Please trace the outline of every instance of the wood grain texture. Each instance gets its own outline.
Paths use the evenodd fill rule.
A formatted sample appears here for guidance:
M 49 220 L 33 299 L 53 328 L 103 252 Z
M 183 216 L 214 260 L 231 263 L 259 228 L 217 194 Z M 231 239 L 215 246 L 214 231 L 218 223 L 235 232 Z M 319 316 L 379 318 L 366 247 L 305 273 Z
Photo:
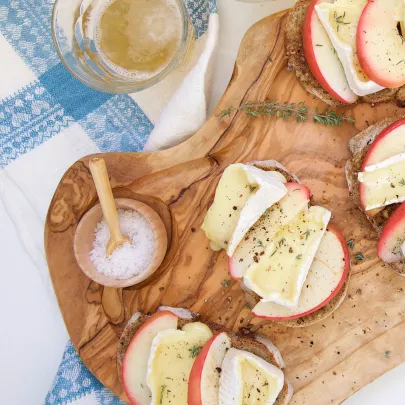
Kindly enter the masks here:
M 88 166 L 89 156 L 75 163 L 62 178 L 49 208 L 45 232 L 45 246 L 52 279 L 63 317 L 73 343 L 84 362 L 97 378 L 125 401 L 125 394 L 117 376 L 116 357 L 118 338 L 130 316 L 137 311 L 155 311 L 159 304 L 189 308 L 201 313 L 204 320 L 215 321 L 235 330 L 245 325 L 269 336 L 280 349 L 287 363 L 286 374 L 296 389 L 292 404 L 311 405 L 338 404 L 362 387 L 405 360 L 402 339 L 405 332 L 404 280 L 379 261 L 376 251 L 377 241 L 375 232 L 349 199 L 343 166 L 350 155 L 347 145 L 352 136 L 383 117 L 395 115 L 397 107 L 390 104 L 376 106 L 358 105 L 348 110 L 356 119 L 355 126 L 346 124 L 339 128 L 329 128 L 308 122 L 301 124 L 269 118 L 248 119 L 242 112 L 220 120 L 214 114 L 232 105 L 237 106 L 243 101 L 273 99 L 308 102 L 312 107 L 326 108 L 303 90 L 293 74 L 287 71 L 284 56 L 283 29 L 286 14 L 280 13 L 260 21 L 249 30 L 241 45 L 231 83 L 213 115 L 196 135 L 178 147 L 159 153 L 117 153 L 103 154 L 111 178 L 115 196 L 138 199 L 153 207 L 163 219 L 169 235 L 168 253 L 161 267 L 149 282 L 113 294 L 85 277 L 75 262 L 72 245 L 75 228 L 82 215 L 96 203 L 96 195 Z M 333 212 L 333 221 L 348 240 L 354 240 L 352 278 L 348 298 L 332 316 L 320 323 L 304 329 L 292 329 L 255 319 L 245 305 L 242 292 L 237 283 L 232 281 L 225 289 L 220 283 L 225 279 L 230 280 L 225 252 L 212 252 L 200 227 L 222 172 L 230 163 L 276 159 L 297 175 L 312 190 L 315 204 L 321 204 Z M 357 264 L 354 255 L 361 251 L 367 259 Z

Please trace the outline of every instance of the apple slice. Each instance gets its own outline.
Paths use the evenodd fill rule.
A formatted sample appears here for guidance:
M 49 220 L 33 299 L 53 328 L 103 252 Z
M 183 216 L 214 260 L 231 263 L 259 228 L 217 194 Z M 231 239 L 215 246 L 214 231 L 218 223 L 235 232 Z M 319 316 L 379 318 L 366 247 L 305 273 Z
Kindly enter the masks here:
M 299 299 L 299 305 L 295 308 L 289 308 L 270 302 L 266 302 L 262 301 L 257 304 L 252 311 L 257 317 L 272 320 L 294 320 L 310 314 L 325 306 L 338 294 L 347 278 L 349 273 L 350 263 L 349 253 L 344 239 L 340 232 L 333 225 L 328 225 L 328 229 L 323 238 L 310 269 Z
M 218 405 L 218 396 L 219 382 L 222 363 L 227 351 L 231 348 L 231 340 L 227 333 L 223 332 L 213 336 L 203 347 L 195 361 L 189 377 L 188 394 L 188 405 Z
M 151 393 L 146 381 L 149 356 L 153 340 L 158 333 L 164 330 L 172 329 L 177 330 L 178 317 L 169 311 L 162 311 L 155 314 L 151 317 L 137 330 L 128 347 L 124 357 L 122 369 L 122 376 L 124 389 L 132 405 L 149 405 L 151 401 Z
M 366 167 L 379 163 L 391 157 L 405 152 L 405 119 L 401 119 L 390 125 L 385 129 L 375 138 L 368 151 L 363 161 L 362 168 L 361 170 L 364 171 Z
M 405 240 L 405 203 L 402 203 L 393 213 L 388 220 L 383 229 L 380 238 L 378 246 L 378 255 L 384 262 L 389 263 L 397 262 L 405 259 L 402 247 Z
M 260 258 L 260 255 L 271 241 L 275 234 L 283 227 L 293 220 L 302 210 L 307 208 L 310 197 L 310 190 L 306 186 L 296 183 L 284 183 L 287 189 L 287 193 L 282 199 L 267 210 L 255 225 L 251 228 L 237 248 L 233 255 L 228 259 L 228 263 L 230 274 L 234 279 L 241 279 L 248 267 Z
M 397 24 L 404 20 L 403 4 L 403 0 L 374 0 L 368 2 L 360 18 L 357 30 L 357 44 L 358 56 L 361 67 L 369 78 L 381 86 L 389 88 L 395 88 L 400 87 L 405 84 L 405 45 L 403 37 L 397 28 Z M 402 5 L 402 13 L 398 12 Z
M 348 105 L 354 103 L 358 100 L 358 96 L 351 90 L 342 65 L 325 29 L 319 19 L 315 7 L 318 3 L 325 2 L 325 0 L 314 0 L 308 7 L 304 23 L 303 34 L 303 42 L 304 54 L 308 65 L 313 75 L 325 91 L 337 100 Z

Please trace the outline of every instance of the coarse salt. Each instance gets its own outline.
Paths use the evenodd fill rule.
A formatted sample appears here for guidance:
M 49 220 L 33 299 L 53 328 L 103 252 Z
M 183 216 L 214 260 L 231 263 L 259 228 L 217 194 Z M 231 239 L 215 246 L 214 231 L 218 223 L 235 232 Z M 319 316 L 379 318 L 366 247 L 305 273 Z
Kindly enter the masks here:
M 90 253 L 90 257 L 97 271 L 111 278 L 121 280 L 130 278 L 139 274 L 146 270 L 150 263 L 154 253 L 156 243 L 154 233 L 149 222 L 138 211 L 118 209 L 118 213 L 121 232 L 131 240 L 132 244 L 126 243 L 114 250 L 111 256 L 106 257 L 106 247 L 110 237 L 110 233 L 107 225 L 104 219 L 98 223 L 94 232 L 95 236 L 93 244 L 93 249 Z

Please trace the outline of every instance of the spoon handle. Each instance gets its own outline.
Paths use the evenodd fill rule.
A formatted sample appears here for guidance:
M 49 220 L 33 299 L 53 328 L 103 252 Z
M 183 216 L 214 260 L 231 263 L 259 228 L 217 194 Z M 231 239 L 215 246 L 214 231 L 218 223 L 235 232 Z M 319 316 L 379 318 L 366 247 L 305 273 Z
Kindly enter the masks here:
M 90 170 L 92 174 L 96 189 L 99 198 L 103 213 L 105 219 L 110 232 L 110 241 L 117 242 L 124 238 L 121 232 L 120 228 L 118 215 L 106 166 L 104 159 L 100 158 L 93 158 L 89 164 Z

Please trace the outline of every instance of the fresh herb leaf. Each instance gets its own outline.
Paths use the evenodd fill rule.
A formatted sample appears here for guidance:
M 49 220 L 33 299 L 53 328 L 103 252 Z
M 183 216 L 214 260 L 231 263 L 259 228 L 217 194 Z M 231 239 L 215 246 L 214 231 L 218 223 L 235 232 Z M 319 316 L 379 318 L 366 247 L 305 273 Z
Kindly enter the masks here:
M 364 256 L 361 252 L 358 253 L 354 255 L 356 256 L 354 256 L 357 261 L 364 261 L 365 257 Z
M 264 247 L 263 242 L 262 241 L 258 239 L 257 242 L 257 246 L 260 247 Z
M 165 391 L 167 386 L 166 385 L 162 385 L 161 387 L 160 400 L 160 405 L 164 404 L 163 403 L 163 401 L 164 391 Z
M 316 44 L 317 47 L 323 47 L 323 45 L 321 44 Z
M 387 359 L 390 358 L 390 351 L 388 350 L 387 349 L 384 353 L 384 355 Z
M 351 240 L 347 241 L 347 246 L 351 249 L 353 249 L 354 245 L 354 242 L 352 238 Z
M 229 287 L 230 283 L 230 281 L 225 279 L 219 283 L 225 288 Z
M 400 185 L 405 186 L 405 180 L 403 177 L 399 182 Z
M 327 126 L 339 126 L 344 122 L 353 123 L 355 122 L 354 118 L 343 114 L 339 114 L 334 111 L 330 110 L 310 112 L 308 106 L 303 102 L 296 103 L 280 102 L 277 99 L 272 101 L 256 102 L 248 101 L 238 107 L 234 107 L 232 106 L 218 113 L 217 117 L 222 118 L 229 116 L 235 111 L 244 111 L 248 117 L 258 117 L 267 116 L 274 117 L 285 120 L 292 118 L 295 118 L 296 122 L 303 122 L 307 121 L 308 117 L 311 116 L 314 122 L 320 124 Z
M 249 185 L 249 188 L 251 193 L 255 191 L 257 188 L 256 186 Z
M 297 255 L 296 258 L 297 260 L 301 260 L 303 255 L 301 254 Z
M 279 248 L 276 248 L 273 253 L 272 253 L 270 257 L 274 256 L 278 249 Z
M 194 358 L 193 359 L 197 357 L 200 352 L 202 348 L 202 346 L 198 346 L 194 345 L 189 349 L 188 349 L 190 353 L 190 357 Z
M 310 235 L 310 230 L 307 230 L 304 234 L 304 235 L 306 239 L 307 240 Z
M 286 240 L 283 236 L 282 240 L 281 238 L 278 243 L 279 247 L 283 246 L 285 244 Z

